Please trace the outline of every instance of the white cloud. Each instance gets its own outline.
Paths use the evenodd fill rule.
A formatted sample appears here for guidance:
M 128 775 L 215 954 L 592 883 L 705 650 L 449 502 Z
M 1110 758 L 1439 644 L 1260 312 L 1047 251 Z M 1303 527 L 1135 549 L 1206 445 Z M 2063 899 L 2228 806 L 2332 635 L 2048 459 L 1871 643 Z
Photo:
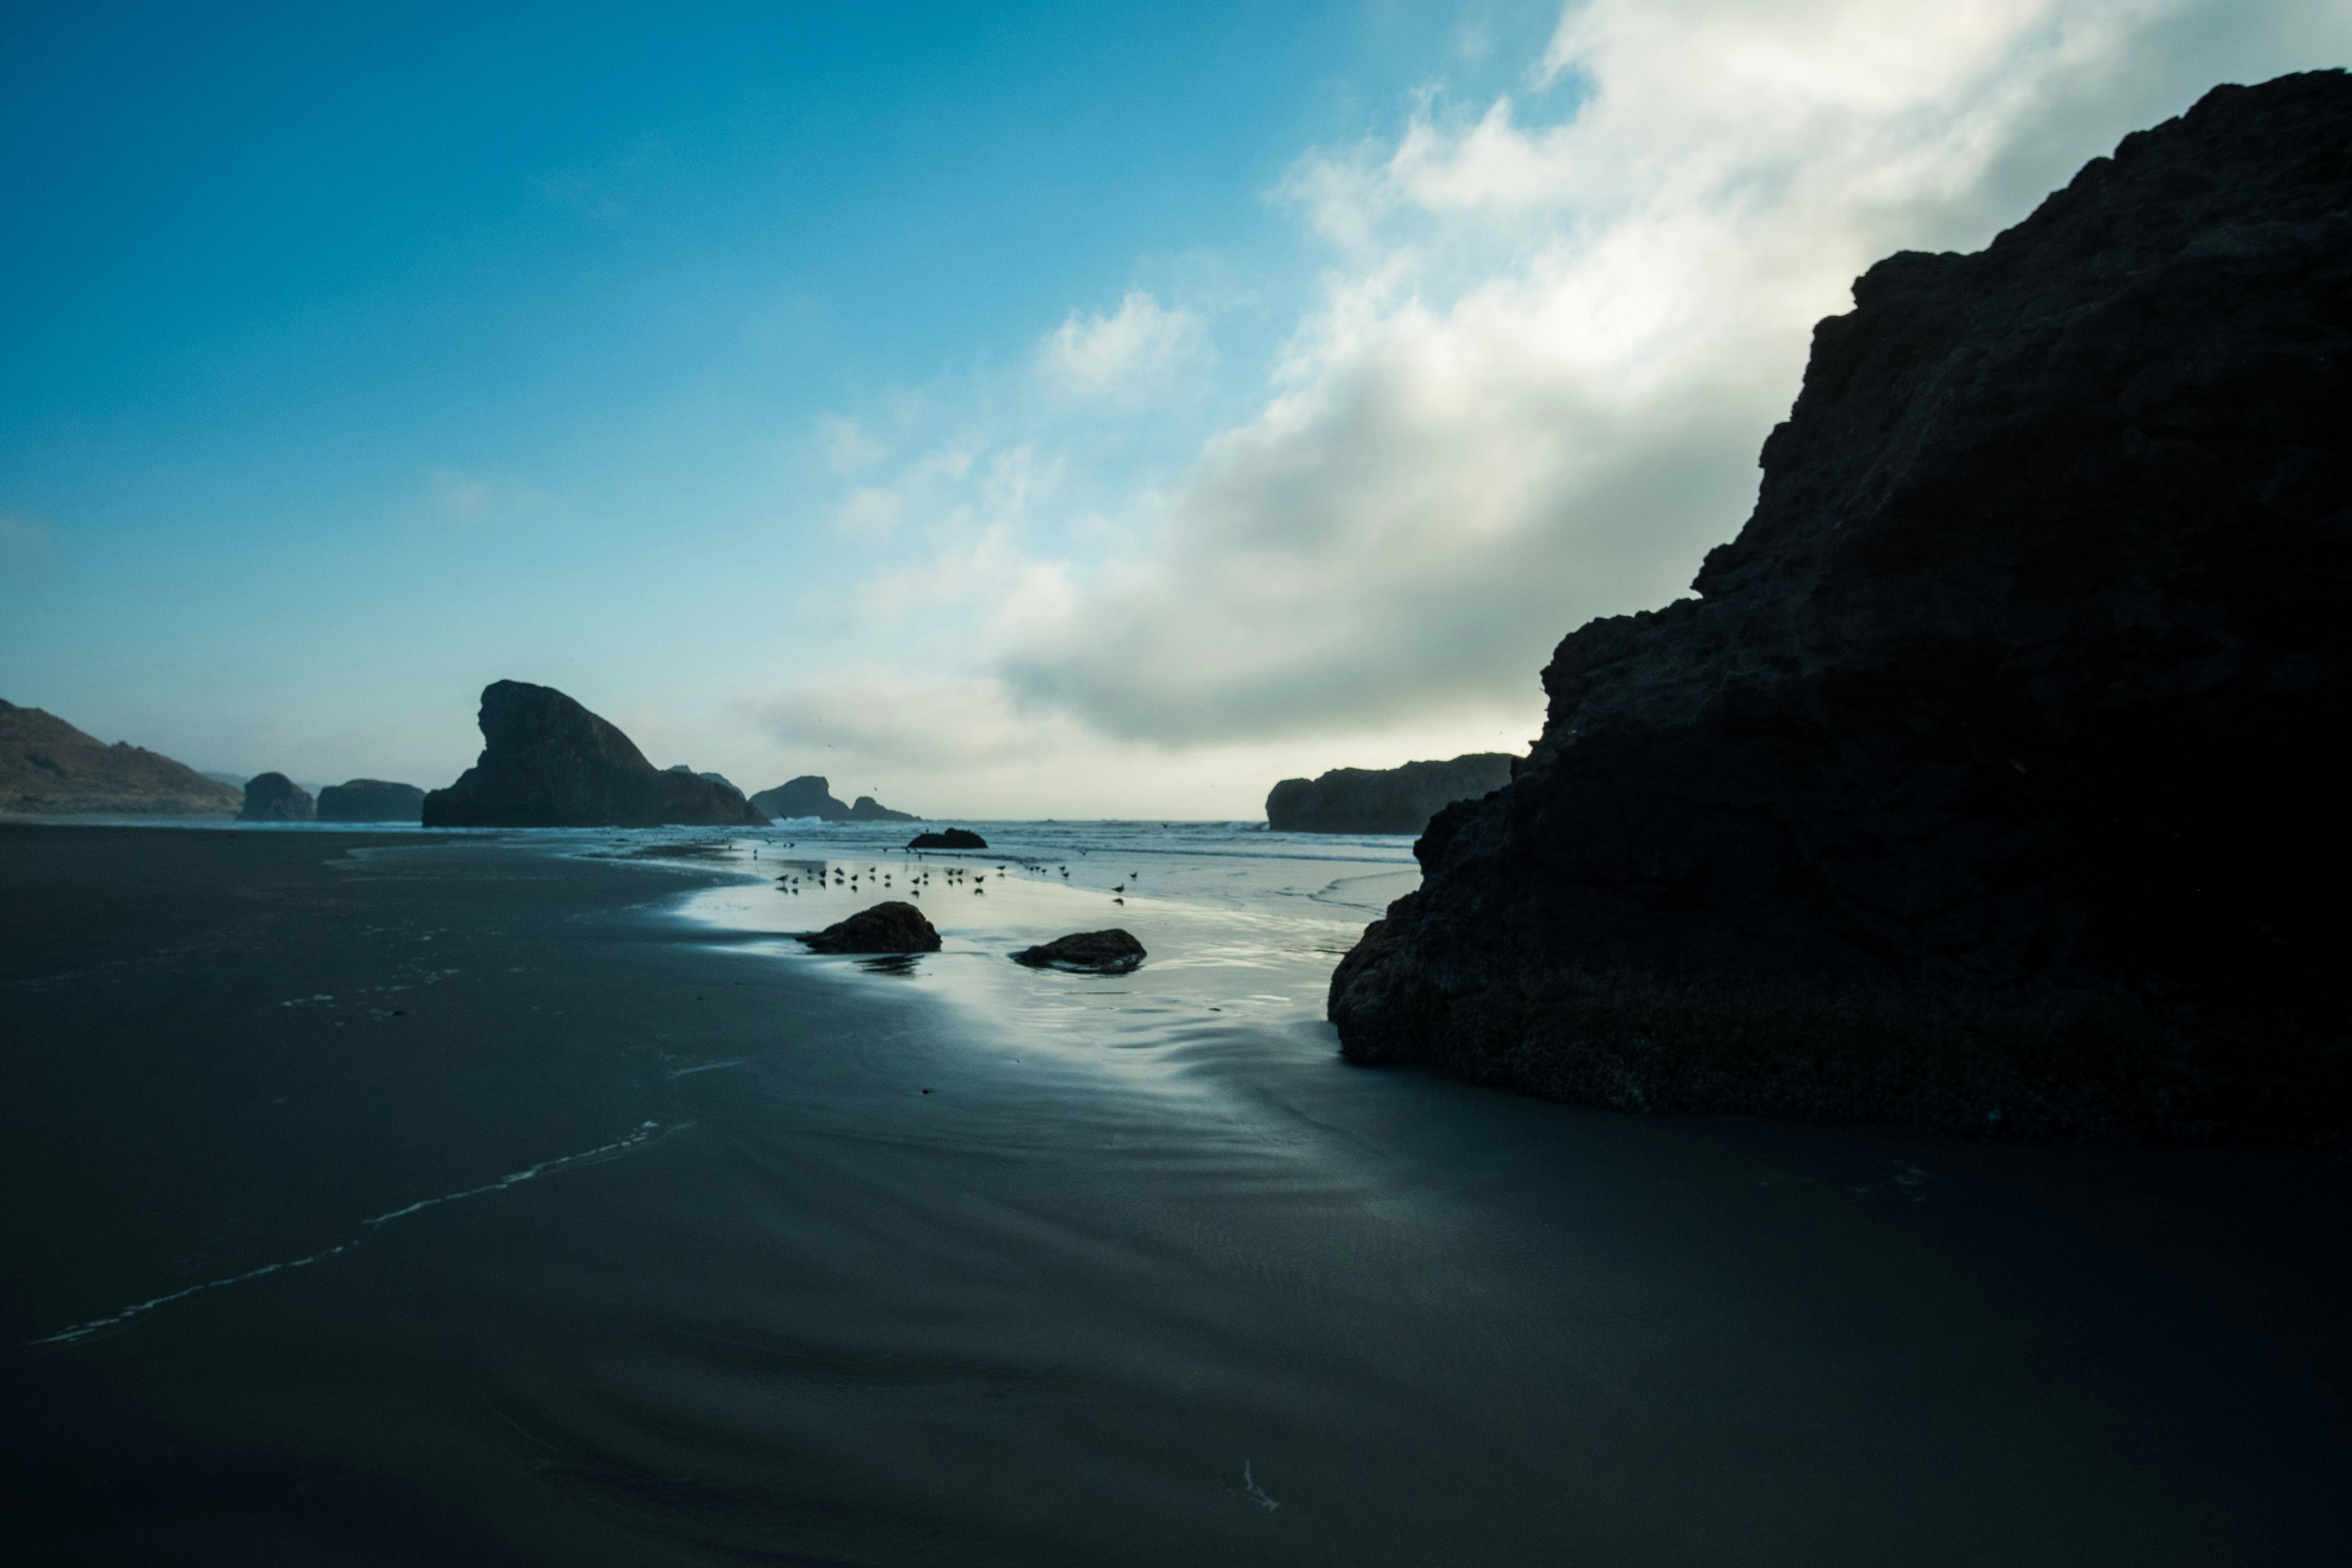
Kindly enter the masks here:
M 1756 450 L 1796 394 L 1812 321 L 1848 308 L 1847 282 L 1888 251 L 1979 246 L 2125 132 L 2181 110 L 2232 63 L 2257 78 L 2309 61 L 2314 5 L 2228 6 L 2194 0 L 1998 0 L 1929 8 L 1853 0 L 1595 0 L 1568 10 L 1532 78 L 1577 88 L 1573 106 L 1535 120 L 1507 96 L 1465 114 L 1428 99 L 1391 142 L 1305 157 L 1283 190 L 1339 251 L 1318 305 L 1294 332 L 1259 415 L 1210 440 L 1190 472 L 1139 505 L 1148 548 L 1093 574 L 1058 612 L 1021 630 L 998 668 L 1025 700 L 1064 707 L 1110 735 L 1184 744 L 1419 725 L 1460 710 L 1538 714 L 1537 674 L 1557 638 L 1591 616 L 1663 604 L 1683 589 L 1706 547 L 1735 533 L 1754 497 Z
M 887 454 L 884 445 L 866 431 L 856 417 L 825 416 L 817 420 L 818 432 L 825 448 L 828 463 L 836 475 L 846 478 L 871 468 L 882 460 Z
M 903 499 L 898 491 L 883 487 L 861 487 L 854 490 L 835 515 L 836 531 L 852 537 L 886 538 L 895 531 L 903 510 Z
M 1278 193 L 1332 248 L 1318 296 L 1277 354 L 1255 416 L 1210 437 L 1180 472 L 1114 485 L 1037 436 L 971 435 L 952 476 L 929 458 L 894 479 L 904 552 L 859 595 L 860 613 L 892 629 L 898 666 L 821 680 L 759 709 L 768 734 L 803 746 L 821 730 L 842 753 L 908 782 L 912 809 L 1249 816 L 1278 776 L 1524 745 L 1542 717 L 1538 675 L 1558 638 L 1592 616 L 1659 605 L 1681 594 L 1706 548 L 1736 532 L 1753 500 L 1758 447 L 1795 395 L 1813 321 L 1849 308 L 1849 280 L 1891 250 L 1979 247 L 2124 134 L 2183 110 L 2211 85 L 2336 62 L 2352 46 L 2352 8 L 2306 0 L 2012 0 L 1927 8 L 1851 0 L 1595 0 L 1569 8 L 1518 92 L 1464 105 L 1424 93 L 1387 138 L 1303 156 Z M 1110 315 L 1072 316 L 1036 347 L 1036 371 L 1063 400 L 1139 406 L 1209 356 L 1197 322 L 1134 292 Z M 1050 516 L 1066 476 L 1082 518 Z
M 1181 391 L 1186 375 L 1205 368 L 1213 356 L 1201 319 L 1187 310 L 1164 309 L 1150 292 L 1138 290 L 1128 292 L 1113 314 L 1083 316 L 1075 311 L 1039 342 L 1036 355 L 1040 374 L 1055 393 L 1068 398 L 1136 409 Z
M 761 788 L 805 772 L 824 774 L 841 797 L 870 793 L 887 805 L 935 816 L 961 812 L 975 818 L 1120 816 L 1250 820 L 1263 818 L 1265 796 L 1275 782 L 1402 747 L 1408 756 L 1452 756 L 1466 751 L 1520 749 L 1527 735 L 1470 721 L 1315 742 L 1239 742 L 1181 748 L 1111 741 L 1067 712 L 1026 703 L 1003 681 L 992 677 L 866 665 L 836 672 L 795 692 L 744 704 L 740 711 L 773 752 L 744 767 Z
M 446 526 L 479 527 L 530 521 L 555 515 L 563 510 L 561 500 L 549 492 L 523 483 L 480 475 L 451 468 L 434 468 L 427 471 L 427 509 L 430 518 Z

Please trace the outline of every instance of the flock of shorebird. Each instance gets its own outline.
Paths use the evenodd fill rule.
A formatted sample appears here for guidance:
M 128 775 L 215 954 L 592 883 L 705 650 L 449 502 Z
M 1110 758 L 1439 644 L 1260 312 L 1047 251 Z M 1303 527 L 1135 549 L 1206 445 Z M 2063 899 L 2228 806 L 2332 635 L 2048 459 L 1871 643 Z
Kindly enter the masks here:
M 854 868 L 829 864 L 826 870 L 803 875 L 789 873 L 777 877 L 778 889 L 798 895 L 805 886 L 820 890 L 830 889 L 856 892 L 866 889 L 897 891 L 894 872 L 881 871 L 878 866 L 868 865 L 862 873 Z M 974 896 L 984 896 L 987 875 L 958 867 L 943 868 L 946 888 L 969 886 Z M 907 895 L 917 899 L 934 879 L 931 867 L 909 873 Z M 1112 889 L 1113 901 L 1123 906 L 1123 892 L 1141 875 L 1138 870 Z M 1010 876 L 1010 863 L 995 867 L 1000 879 Z M 1071 876 L 1067 864 L 1058 867 L 1059 874 L 1066 880 Z M 1043 867 L 1028 866 L 1021 868 L 1045 876 Z

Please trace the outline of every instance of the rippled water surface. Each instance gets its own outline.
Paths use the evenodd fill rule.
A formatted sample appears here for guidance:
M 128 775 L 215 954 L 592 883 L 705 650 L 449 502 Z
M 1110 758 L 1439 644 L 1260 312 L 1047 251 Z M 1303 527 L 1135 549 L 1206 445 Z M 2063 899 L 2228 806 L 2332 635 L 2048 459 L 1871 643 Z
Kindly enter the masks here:
M 984 824 L 987 853 L 912 858 L 905 828 L 795 823 L 750 834 L 685 831 L 421 837 L 348 853 L 315 889 L 257 894 L 201 942 L 10 981 L 16 1228 L 16 1457 L 47 1547 L 139 1560 L 627 1562 L 1652 1563 L 2328 1562 L 2347 1521 L 2340 1164 L 2273 1151 L 2001 1150 L 1880 1131 L 1628 1119 L 1338 1063 L 1321 998 L 1336 957 L 1418 875 L 1404 840 L 1297 838 L 1225 826 Z M 943 934 L 942 950 L 899 964 L 810 955 L 791 939 L 887 897 L 917 902 Z M 1116 925 L 1138 935 L 1150 961 L 1115 978 L 1024 969 L 1006 955 L 1051 936 Z

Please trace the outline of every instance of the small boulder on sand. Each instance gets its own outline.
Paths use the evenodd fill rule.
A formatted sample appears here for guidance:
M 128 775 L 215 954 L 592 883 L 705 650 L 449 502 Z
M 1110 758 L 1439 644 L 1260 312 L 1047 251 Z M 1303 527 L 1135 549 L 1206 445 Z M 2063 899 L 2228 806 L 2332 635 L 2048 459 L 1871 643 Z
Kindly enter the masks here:
M 1031 967 L 1052 967 L 1099 973 L 1123 973 L 1139 967 L 1147 953 L 1139 941 L 1123 929 L 1114 929 L 1073 934 L 1012 954 L 1013 961 Z
M 913 904 L 893 900 L 875 905 L 820 931 L 801 933 L 799 938 L 815 952 L 839 954 L 908 953 L 939 951 L 942 943 L 938 932 Z

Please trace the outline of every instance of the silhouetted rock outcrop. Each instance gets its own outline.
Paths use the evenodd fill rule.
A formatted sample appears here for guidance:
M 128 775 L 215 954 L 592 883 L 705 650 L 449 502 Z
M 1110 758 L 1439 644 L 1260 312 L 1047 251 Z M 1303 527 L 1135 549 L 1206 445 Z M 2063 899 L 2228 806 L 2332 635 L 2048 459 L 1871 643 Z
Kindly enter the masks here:
M 804 775 L 751 797 L 753 805 L 772 819 L 815 818 L 829 821 L 918 821 L 919 817 L 884 807 L 871 796 L 860 795 L 854 805 L 845 805 L 831 795 L 828 779 L 821 775 Z
M 2213 91 L 2185 117 L 2127 139 L 1979 255 L 1895 255 L 1857 280 L 1853 312 L 1822 321 L 1793 415 L 1765 442 L 1760 500 L 1738 539 L 1708 554 L 1691 601 L 1589 624 L 1563 640 L 1543 679 L 1551 703 L 1545 732 L 1506 791 L 1441 813 L 1417 847 L 1426 881 L 1370 930 L 1333 976 L 1329 1010 L 1349 1059 L 1427 1062 L 1534 1093 L 1633 1110 L 1906 1121 L 1993 1136 L 2309 1137 L 2347 1121 L 2347 844 L 2342 768 L 2352 710 L 2346 677 L 2352 553 L 2352 79 L 2333 71 Z
M 907 902 L 892 900 L 875 905 L 818 932 L 803 933 L 798 938 L 817 952 L 835 954 L 909 953 L 938 951 L 942 944 L 938 933 L 919 910 Z
M 751 796 L 751 805 L 772 819 L 813 818 L 838 821 L 848 817 L 850 808 L 830 794 L 828 780 L 822 775 L 803 775 Z
M 167 757 L 121 742 L 109 746 L 45 710 L 0 700 L 0 813 L 232 816 L 241 808 L 242 788 L 223 785 Z
M 239 821 L 313 821 L 318 816 L 314 797 L 281 773 L 268 772 L 255 776 L 247 783 Z
M 927 832 L 919 835 L 908 842 L 908 848 L 917 850 L 943 849 L 984 849 L 988 847 L 984 838 L 968 830 L 950 827 L 942 832 Z
M 1137 968 L 1148 954 L 1139 941 L 1123 929 L 1115 929 L 1068 935 L 1012 954 L 1013 961 L 1032 967 L 1050 967 L 1099 973 L 1122 973 Z
M 341 784 L 323 787 L 317 797 L 316 816 L 320 821 L 420 823 L 425 791 L 409 784 L 357 778 Z
M 764 820 L 733 787 L 653 766 L 622 731 L 565 695 L 550 688 L 501 679 L 484 689 L 478 720 L 487 743 L 477 763 L 450 786 L 425 795 L 422 820 L 433 826 L 640 826 L 761 824 Z
M 1470 753 L 1446 761 L 1412 762 L 1386 770 L 1335 769 L 1311 781 L 1302 778 L 1282 780 L 1270 793 L 1265 805 L 1271 831 L 1368 834 L 1419 834 L 1437 812 L 1455 801 L 1479 798 L 1502 787 L 1510 781 L 1513 758 L 1506 753 Z

